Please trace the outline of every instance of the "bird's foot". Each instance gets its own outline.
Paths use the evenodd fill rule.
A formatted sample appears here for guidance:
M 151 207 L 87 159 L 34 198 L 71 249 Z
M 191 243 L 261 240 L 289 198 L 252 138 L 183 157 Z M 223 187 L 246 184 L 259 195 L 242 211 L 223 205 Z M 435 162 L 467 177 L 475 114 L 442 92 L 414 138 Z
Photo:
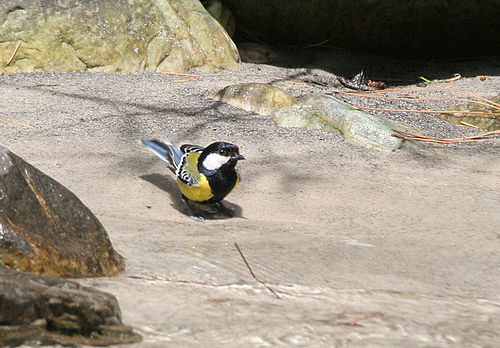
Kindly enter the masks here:
M 220 200 L 217 204 L 217 205 L 222 212 L 227 216 L 230 217 L 234 217 L 233 212 L 226 207 Z
M 190 218 L 197 222 L 204 222 L 205 220 L 202 216 L 190 215 Z
M 189 212 L 190 218 L 198 222 L 204 222 L 205 219 L 202 217 L 198 215 L 195 215 L 191 206 L 190 202 L 189 198 L 188 200 L 185 196 L 182 196 L 182 197 L 185 202 Z

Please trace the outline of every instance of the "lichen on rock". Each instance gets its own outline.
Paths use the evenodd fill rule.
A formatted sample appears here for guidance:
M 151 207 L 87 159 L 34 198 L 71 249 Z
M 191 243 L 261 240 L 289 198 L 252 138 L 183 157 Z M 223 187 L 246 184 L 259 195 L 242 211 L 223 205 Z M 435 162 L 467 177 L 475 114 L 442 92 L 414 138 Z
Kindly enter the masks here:
M 500 116 L 492 114 L 494 113 L 500 113 L 500 108 L 494 107 L 493 103 L 500 104 L 500 94 L 491 99 L 492 104 L 489 106 L 484 102 L 479 103 L 473 102 L 454 105 L 446 109 L 448 111 L 454 111 L 456 112 L 442 113 L 437 116 L 438 118 L 455 124 L 462 125 L 465 123 L 470 124 L 486 131 L 494 131 L 500 129 Z
M 138 0 L 133 2 L 118 0 L 104 1 L 100 0 L 52 2 L 39 0 L 0 1 L 0 70 L 7 73 L 37 71 L 77 71 L 92 70 L 106 72 L 170 71 L 181 72 L 194 68 L 211 71 L 226 68 L 239 68 L 239 56 L 236 47 L 219 23 L 213 19 L 197 0 Z M 19 44 L 19 49 L 10 63 L 7 64 Z
M 277 125 L 285 127 L 303 127 L 333 131 L 340 131 L 348 142 L 369 148 L 375 148 L 381 150 L 393 150 L 401 148 L 403 141 L 392 136 L 392 128 L 390 124 L 377 117 L 358 110 L 354 108 L 350 105 L 331 96 L 318 94 L 311 94 L 300 99 L 298 104 L 277 110 L 273 115 L 273 119 Z
M 212 97 L 215 100 L 221 101 L 244 110 L 254 112 L 263 115 L 267 115 L 280 108 L 293 105 L 297 102 L 296 99 L 284 91 L 272 85 L 264 83 L 242 83 L 228 86 L 214 94 Z

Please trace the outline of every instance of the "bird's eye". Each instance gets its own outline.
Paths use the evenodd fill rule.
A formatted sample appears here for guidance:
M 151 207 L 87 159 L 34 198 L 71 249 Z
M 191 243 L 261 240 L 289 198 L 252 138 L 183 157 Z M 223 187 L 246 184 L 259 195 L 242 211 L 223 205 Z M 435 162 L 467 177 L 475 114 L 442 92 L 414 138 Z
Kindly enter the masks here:
M 219 154 L 223 156 L 227 156 L 228 154 L 228 150 L 226 149 L 220 149 L 219 152 Z

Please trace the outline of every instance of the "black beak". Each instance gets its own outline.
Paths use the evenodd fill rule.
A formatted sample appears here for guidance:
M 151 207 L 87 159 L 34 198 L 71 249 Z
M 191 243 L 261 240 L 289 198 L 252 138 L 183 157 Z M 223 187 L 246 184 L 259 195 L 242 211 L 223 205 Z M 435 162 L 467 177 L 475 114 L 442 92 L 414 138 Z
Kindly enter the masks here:
M 245 160 L 245 157 L 243 155 L 237 154 L 234 156 L 233 157 L 234 159 L 239 160 Z

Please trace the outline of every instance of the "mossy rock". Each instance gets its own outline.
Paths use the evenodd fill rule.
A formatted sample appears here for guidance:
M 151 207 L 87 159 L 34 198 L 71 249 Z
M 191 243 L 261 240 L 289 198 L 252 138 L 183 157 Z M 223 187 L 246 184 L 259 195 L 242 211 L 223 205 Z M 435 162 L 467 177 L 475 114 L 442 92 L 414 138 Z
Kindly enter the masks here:
M 391 151 L 401 148 L 403 144 L 403 140 L 392 136 L 392 125 L 382 119 L 353 108 L 352 106 L 331 96 L 318 94 L 311 94 L 300 99 L 298 104 L 280 109 L 275 112 L 273 116 L 274 121 L 277 125 L 285 127 L 304 127 L 329 131 L 338 131 L 342 133 L 344 137 L 348 142 L 368 148 L 372 148 Z
M 7 0 L 0 3 L 0 72 L 8 73 L 38 71 L 78 71 L 91 70 L 107 72 L 136 72 L 140 71 L 165 72 L 184 72 L 192 68 L 211 71 L 226 68 L 239 68 L 239 54 L 233 42 L 222 27 L 204 8 L 197 0 L 140 0 L 134 1 L 112 0 L 70 0 L 66 1 L 22 0 Z M 11 61 L 9 62 L 19 44 L 19 49 Z
M 484 105 L 484 101 L 480 103 L 482 104 L 474 103 L 460 104 L 454 105 L 446 109 L 448 111 L 457 111 L 452 113 L 444 113 L 437 115 L 438 118 L 454 124 L 461 125 L 465 123 L 470 124 L 486 131 L 491 131 L 500 130 L 500 108 L 491 106 Z M 500 104 L 500 94 L 490 100 L 490 101 Z M 482 112 L 486 114 L 472 114 L 469 112 Z M 485 113 L 497 113 L 498 115 L 490 115 Z
M 272 85 L 265 83 L 242 83 L 240 84 L 230 85 L 219 91 L 212 96 L 213 99 L 224 102 L 235 107 L 248 111 L 254 112 L 263 115 L 267 115 L 278 109 L 296 104 L 297 103 L 296 99 L 284 91 Z

